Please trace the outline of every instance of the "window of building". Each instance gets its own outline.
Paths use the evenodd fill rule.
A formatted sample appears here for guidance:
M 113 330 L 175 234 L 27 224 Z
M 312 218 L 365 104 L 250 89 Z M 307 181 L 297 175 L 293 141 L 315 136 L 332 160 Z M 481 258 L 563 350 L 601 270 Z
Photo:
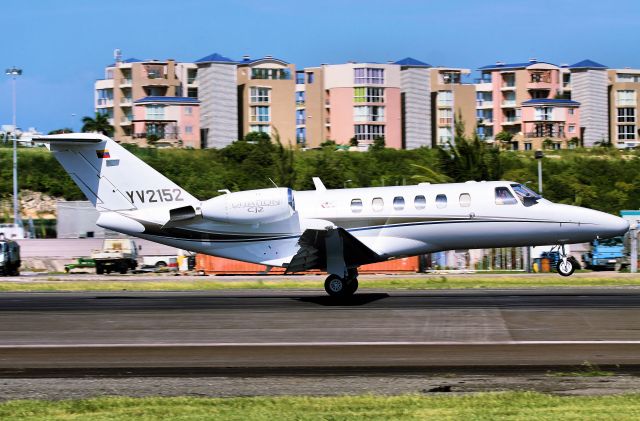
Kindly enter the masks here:
M 250 87 L 250 103 L 270 102 L 270 88 L 260 87 Z
M 552 149 L 555 150 L 560 150 L 561 148 L 561 143 L 559 142 L 554 142 L 552 145 Z
M 271 133 L 271 126 L 269 125 L 251 125 L 250 127 L 250 131 L 253 132 L 260 132 L 265 133 L 270 135 Z
M 188 107 L 184 107 L 184 114 L 188 116 L 191 116 L 193 113 L 193 107 L 187 106 Z
M 621 123 L 634 123 L 635 121 L 635 108 L 618 108 L 617 111 L 617 121 Z
M 352 199 L 351 204 L 351 208 L 352 212 L 356 213 L 360 213 L 362 211 L 363 207 L 363 203 L 361 199 Z
M 304 84 L 305 82 L 305 72 L 303 71 L 297 71 L 296 74 L 296 84 Z
M 469 207 L 471 203 L 471 198 L 470 194 L 466 193 L 464 193 L 459 196 L 459 203 L 461 207 Z
M 553 108 L 554 107 L 536 107 L 535 110 L 535 120 L 538 121 L 547 121 L 552 120 Z
M 436 197 L 435 201 L 436 203 L 436 207 L 440 209 L 445 208 L 447 205 L 447 196 L 443 194 L 438 194 Z
M 296 105 L 304 105 L 305 103 L 305 91 L 297 91 L 296 94 Z
M 354 68 L 354 84 L 384 84 L 384 69 L 376 68 Z
M 498 205 L 512 205 L 518 203 L 516 199 L 508 188 L 504 187 L 495 187 L 495 203 Z
M 354 106 L 354 122 L 384 122 L 384 106 Z
M 306 128 L 302 127 L 296 129 L 296 142 L 299 143 L 305 143 L 306 141 Z
M 160 120 L 164 119 L 164 106 L 160 105 L 148 105 L 144 108 L 146 108 L 146 119 L 149 120 Z
M 575 125 L 571 124 L 569 125 L 568 126 L 568 133 L 572 133 L 571 134 L 575 133 Z
M 440 106 L 451 107 L 453 103 L 453 95 L 452 91 L 439 91 L 437 94 L 437 105 Z
M 164 76 L 163 66 L 145 66 L 147 71 L 147 77 L 150 79 L 154 79 L 163 78 Z
M 192 134 L 193 132 L 193 127 L 191 126 L 186 126 L 185 129 L 185 134 Z
M 367 140 L 373 140 L 378 137 L 385 137 L 385 125 L 376 125 L 358 124 L 354 126 L 356 140 L 360 141 Z
M 414 206 L 417 210 L 421 210 L 425 208 L 426 206 L 426 199 L 424 195 L 416 195 L 414 199 Z
M 303 109 L 298 109 L 300 110 L 296 110 L 296 124 L 299 125 L 304 125 L 305 123 L 305 110 Z
M 630 83 L 639 83 L 640 81 L 640 75 L 636 74 L 630 74 L 620 73 L 616 75 L 616 80 L 617 82 Z
M 616 105 L 621 106 L 636 106 L 636 94 L 635 90 L 618 90 L 616 93 Z
M 251 106 L 250 109 L 250 122 L 270 122 L 270 106 Z
M 195 68 L 191 68 L 193 69 L 187 69 L 187 83 L 190 84 L 194 83 L 196 81 L 197 73 L 197 69 Z
M 448 127 L 438 127 L 438 143 L 442 145 L 452 141 L 453 139 L 453 132 L 450 126 Z
M 307 84 L 312 84 L 314 83 L 315 75 L 313 72 L 308 72 L 307 75 Z
M 620 140 L 632 140 L 636 139 L 636 135 L 635 134 L 636 130 L 636 126 L 634 125 L 619 125 L 617 126 L 618 130 L 618 134 L 617 139 Z
M 574 115 L 575 113 L 575 109 L 573 108 L 569 108 L 568 110 L 568 114 L 570 115 Z
M 382 198 L 378 197 L 372 199 L 372 208 L 374 212 L 379 212 L 383 210 L 384 206 L 384 202 Z
M 188 88 L 187 91 L 187 96 L 193 98 L 197 98 L 198 96 L 198 88 Z
M 252 79 L 273 80 L 291 80 L 291 71 L 287 68 L 283 69 L 273 68 L 253 68 L 251 77 Z
M 400 196 L 396 196 L 398 197 L 394 197 L 393 204 L 394 210 L 399 211 L 403 210 L 405 206 L 405 201 L 404 197 Z
M 453 110 L 450 108 L 443 108 L 445 109 L 440 109 L 437 111 L 438 115 L 438 123 L 441 125 L 449 125 L 449 126 L 453 124 Z
M 528 143 L 524 143 L 524 149 L 525 151 L 529 151 L 532 150 L 532 144 L 527 142 Z
M 355 87 L 354 90 L 354 102 L 359 103 L 364 102 L 371 103 L 380 102 L 384 102 L 384 88 L 377 88 L 359 87 Z

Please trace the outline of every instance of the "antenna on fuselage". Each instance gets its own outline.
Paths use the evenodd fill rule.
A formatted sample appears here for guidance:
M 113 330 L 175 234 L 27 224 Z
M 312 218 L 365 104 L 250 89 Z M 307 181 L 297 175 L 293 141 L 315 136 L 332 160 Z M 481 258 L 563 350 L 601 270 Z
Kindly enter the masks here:
M 269 182 L 270 180 L 272 184 L 277 188 L 280 187 L 269 177 L 268 176 Z

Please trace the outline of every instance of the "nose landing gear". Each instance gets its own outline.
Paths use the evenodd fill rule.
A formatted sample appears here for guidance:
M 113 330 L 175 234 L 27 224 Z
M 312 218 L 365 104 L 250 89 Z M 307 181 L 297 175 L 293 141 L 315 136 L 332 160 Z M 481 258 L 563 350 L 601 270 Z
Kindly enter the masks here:
M 568 256 L 565 250 L 565 245 L 560 245 L 562 246 L 558 246 L 560 255 L 560 258 L 557 265 L 557 272 L 562 276 L 568 277 L 572 275 L 576 269 L 580 268 L 578 261 L 572 256 Z

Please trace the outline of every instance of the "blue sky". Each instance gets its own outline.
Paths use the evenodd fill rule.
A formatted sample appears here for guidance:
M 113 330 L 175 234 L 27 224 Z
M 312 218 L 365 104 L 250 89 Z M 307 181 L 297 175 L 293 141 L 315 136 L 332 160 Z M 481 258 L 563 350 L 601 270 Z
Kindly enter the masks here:
M 640 2 L 636 0 L 619 0 L 613 3 L 594 0 L 496 0 L 492 1 L 442 0 L 359 0 L 285 1 L 127 0 L 29 0 L 25 1 L 3 1 L 0 6 L 2 37 L 0 43 L 0 66 L 3 70 L 14 65 L 23 68 L 24 74 L 18 81 L 18 125 L 24 128 L 33 126 L 43 131 L 69 126 L 79 130 L 81 116 L 93 114 L 93 82 L 103 76 L 104 66 L 112 62 L 113 50 L 120 47 L 125 58 L 195 60 L 215 51 L 235 59 L 247 54 L 257 58 L 269 54 L 294 63 L 299 67 L 354 60 L 383 62 L 411 56 L 434 65 L 474 68 L 497 61 L 520 62 L 532 57 L 555 63 L 573 63 L 588 58 L 612 67 L 640 67 L 640 24 Z M 0 125 L 11 122 L 11 86 L 9 77 L 0 78 Z

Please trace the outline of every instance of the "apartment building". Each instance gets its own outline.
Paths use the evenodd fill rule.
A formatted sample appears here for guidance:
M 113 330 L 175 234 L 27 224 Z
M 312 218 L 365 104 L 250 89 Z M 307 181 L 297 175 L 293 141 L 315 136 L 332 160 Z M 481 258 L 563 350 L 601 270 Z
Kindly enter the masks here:
M 182 147 L 192 148 L 196 149 L 200 148 L 200 117 L 199 108 L 200 102 L 197 98 L 185 97 L 151 96 L 134 101 L 133 121 L 134 131 L 133 136 L 135 140 L 139 139 L 146 145 Z
M 326 140 L 333 140 L 340 144 L 349 145 L 354 138 L 360 147 L 367 148 L 377 138 L 384 138 L 387 147 L 402 148 L 401 125 L 400 77 L 400 66 L 390 63 L 351 63 L 343 64 L 324 64 L 316 68 L 308 68 L 296 74 L 296 123 L 303 123 L 296 126 L 298 139 L 304 137 L 306 146 L 315 147 Z
M 640 146 L 640 132 L 638 122 L 638 111 L 640 108 L 640 69 L 609 69 L 607 72 L 610 85 L 609 94 L 609 108 L 610 122 L 609 130 L 611 134 L 611 140 L 618 148 L 628 148 Z
M 400 68 L 402 131 L 402 144 L 404 149 L 414 149 L 422 147 L 431 147 L 433 143 L 432 118 L 431 69 L 432 65 L 410 57 L 408 57 L 395 62 Z
M 133 115 L 134 101 L 147 97 L 156 97 L 175 96 L 182 83 L 175 72 L 177 63 L 173 60 L 141 60 L 133 58 L 122 61 L 118 60 L 105 68 L 105 79 L 95 81 L 95 111 L 109 117 L 109 121 L 114 128 L 114 139 L 120 142 L 129 143 L 140 141 L 134 135 Z
M 201 141 L 203 148 L 221 148 L 230 144 L 239 138 L 238 100 L 237 77 L 238 79 L 237 61 L 228 58 L 217 53 L 213 53 L 196 61 L 196 75 L 193 88 L 197 88 L 197 97 L 201 101 L 200 112 Z
M 609 120 L 615 114 L 609 114 L 608 103 L 608 88 L 607 67 L 591 60 L 584 60 L 567 67 L 571 73 L 564 75 L 564 90 L 570 93 L 571 99 L 580 103 L 581 126 L 580 133 L 581 141 L 584 147 L 592 147 L 601 142 L 605 142 L 610 139 L 609 126 Z
M 469 69 L 441 67 L 435 67 L 430 69 L 432 97 L 432 122 L 433 146 L 441 146 L 454 142 L 455 124 L 460 117 L 465 129 L 465 136 L 471 137 L 476 129 L 475 85 L 462 83 L 462 77 L 471 73 Z
M 563 83 L 564 75 L 569 73 L 569 69 L 533 59 L 528 62 L 508 64 L 502 62 L 480 67 L 481 77 L 476 82 L 476 106 L 479 137 L 492 142 L 496 135 L 502 131 L 510 133 L 514 136 L 509 147 L 513 149 L 540 149 L 547 138 L 552 141 L 555 148 L 565 148 L 569 146 L 569 139 L 579 136 L 579 113 L 578 102 L 565 100 L 569 90 Z M 569 127 L 576 133 L 568 132 Z
M 283 144 L 296 144 L 296 123 L 304 120 L 304 114 L 298 116 L 294 99 L 296 94 L 295 66 L 283 60 L 268 56 L 258 59 L 252 59 L 245 55 L 242 61 L 237 64 L 237 83 L 239 115 L 238 120 L 240 136 L 243 136 L 250 132 L 262 132 L 273 135 L 277 132 Z

